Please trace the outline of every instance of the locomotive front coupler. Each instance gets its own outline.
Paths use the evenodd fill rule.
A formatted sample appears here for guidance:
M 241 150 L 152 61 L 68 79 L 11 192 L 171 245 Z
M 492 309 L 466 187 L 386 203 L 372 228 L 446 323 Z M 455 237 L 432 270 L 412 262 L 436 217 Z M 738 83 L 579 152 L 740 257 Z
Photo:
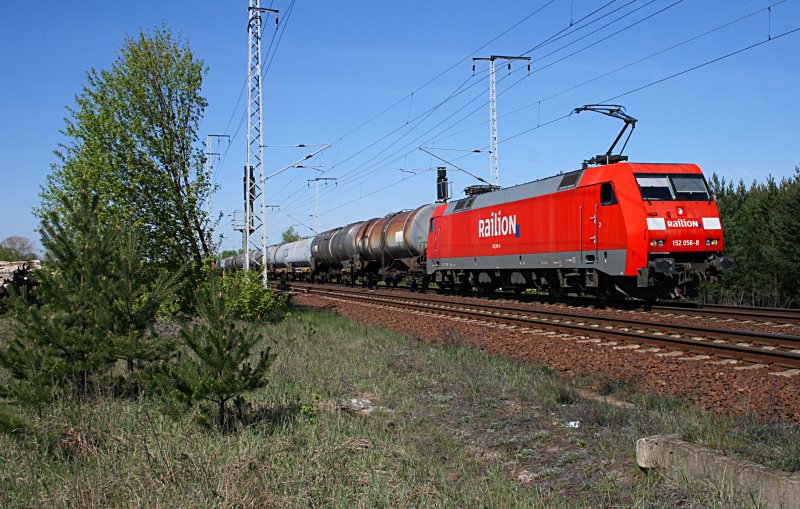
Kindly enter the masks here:
M 652 270 L 657 273 L 668 275 L 672 274 L 674 270 L 675 266 L 675 262 L 674 258 L 657 258 L 648 262 L 648 268 Z

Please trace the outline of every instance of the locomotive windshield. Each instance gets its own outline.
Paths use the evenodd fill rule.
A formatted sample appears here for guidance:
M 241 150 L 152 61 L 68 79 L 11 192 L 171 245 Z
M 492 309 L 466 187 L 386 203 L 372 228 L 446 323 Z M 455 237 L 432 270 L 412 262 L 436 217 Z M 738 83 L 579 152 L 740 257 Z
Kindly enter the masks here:
M 680 174 L 666 175 L 640 174 L 635 176 L 644 200 L 653 201 L 709 201 L 709 193 L 703 176 L 696 174 Z

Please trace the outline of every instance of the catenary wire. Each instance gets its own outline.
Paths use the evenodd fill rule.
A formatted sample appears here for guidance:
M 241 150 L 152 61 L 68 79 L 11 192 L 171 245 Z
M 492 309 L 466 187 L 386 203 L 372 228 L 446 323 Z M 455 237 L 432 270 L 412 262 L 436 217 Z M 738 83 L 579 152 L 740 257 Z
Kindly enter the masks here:
M 578 53 L 588 48 L 606 40 L 626 30 L 631 27 L 639 24 L 644 21 L 653 17 L 682 2 L 684 0 L 678 0 L 678 1 L 654 13 L 653 13 L 642 19 L 637 21 L 631 25 L 623 28 L 593 43 L 589 46 L 583 48 L 571 54 L 561 58 L 552 63 L 547 66 L 548 67 L 573 56 Z M 631 11 L 613 21 L 612 23 L 617 21 L 635 12 L 648 5 L 652 4 L 654 0 L 652 0 L 646 4 Z M 551 41 L 555 39 L 555 35 L 551 36 L 543 42 L 534 47 L 533 49 L 538 48 L 544 47 L 548 41 Z M 376 171 L 381 169 L 384 167 L 380 167 L 373 171 L 368 173 L 363 171 L 358 174 L 358 177 L 361 177 L 373 174 Z M 609 5 L 613 2 L 609 2 L 599 9 L 596 10 L 591 13 L 578 21 L 579 22 L 583 21 L 594 13 L 598 12 L 600 10 L 604 7 Z M 584 38 L 587 36 L 597 32 L 601 30 L 610 25 L 608 24 L 580 38 L 579 40 Z M 324 194 L 328 195 L 336 191 L 344 188 L 345 186 L 343 185 Z M 561 47 L 562 48 L 572 44 L 578 40 L 576 40 L 569 43 Z M 618 11 L 620 9 L 617 9 L 603 16 L 604 17 L 608 15 Z M 356 181 L 352 178 L 350 181 L 344 182 L 344 184 Z M 560 30 L 556 35 L 564 32 L 564 30 Z M 471 116 L 472 112 L 471 114 L 466 116 L 463 120 Z M 573 25 L 572 29 L 573 28 L 581 28 Z M 480 107 L 475 109 L 475 111 L 479 111 Z M 381 164 L 382 161 L 376 164 Z M 555 52 L 551 52 L 551 54 Z M 453 126 L 449 127 L 452 128 Z
M 608 102 L 640 91 L 667 81 L 676 77 L 684 75 L 712 64 L 739 54 L 800 31 L 800 27 L 796 27 L 763 40 L 725 54 L 651 82 L 606 99 L 600 102 Z M 569 118 L 571 116 L 571 112 L 537 125 L 529 129 L 524 130 L 513 135 L 498 141 L 498 144 L 502 144 L 534 131 L 541 128 Z M 360 200 L 362 198 L 354 198 L 345 205 L 349 205 L 353 202 Z M 321 213 L 328 213 L 336 208 L 326 210 Z M 457 160 L 467 156 L 467 155 L 454 159 Z M 482 150 L 489 147 L 488 146 L 480 148 Z M 397 183 L 391 183 L 387 188 Z
M 618 72 L 697 40 L 752 17 L 762 12 L 788 1 L 789 0 L 781 0 L 766 7 L 758 9 L 731 21 L 724 23 L 702 33 L 683 40 L 677 43 L 600 74 L 589 79 L 543 98 L 510 111 L 500 116 L 499 118 L 505 118 L 525 110 L 542 104 L 552 99 Z M 466 128 L 455 132 L 441 138 L 437 138 L 436 141 L 442 141 L 479 127 L 485 126 L 486 120 Z

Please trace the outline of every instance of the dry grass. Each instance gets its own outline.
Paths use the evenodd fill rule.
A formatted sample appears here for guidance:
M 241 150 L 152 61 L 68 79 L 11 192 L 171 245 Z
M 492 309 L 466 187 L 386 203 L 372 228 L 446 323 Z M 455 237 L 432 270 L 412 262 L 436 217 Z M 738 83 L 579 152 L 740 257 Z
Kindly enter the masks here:
M 657 432 L 678 432 L 691 439 L 762 456 L 790 467 L 796 428 L 773 436 L 774 427 L 726 422 L 666 400 L 639 400 L 648 410 L 628 410 L 581 400 L 572 386 L 547 369 L 508 362 L 456 345 L 432 345 L 385 331 L 358 326 L 333 315 L 298 310 L 283 323 L 270 327 L 279 357 L 272 369 L 270 386 L 251 395 L 250 424 L 234 434 L 221 435 L 204 424 L 207 415 L 201 410 L 179 418 L 168 417 L 157 399 L 122 400 L 100 397 L 79 409 L 64 401 L 38 415 L 26 413 L 27 431 L 0 435 L 0 506 L 5 507 L 404 507 L 710 507 L 735 507 L 726 489 L 694 486 L 688 481 L 639 472 L 633 460 L 635 438 Z M 341 402 L 354 397 L 366 398 L 393 411 L 366 415 L 341 411 Z M 580 428 L 566 428 L 565 423 L 580 420 Z M 616 394 L 626 398 L 625 388 L 613 388 Z

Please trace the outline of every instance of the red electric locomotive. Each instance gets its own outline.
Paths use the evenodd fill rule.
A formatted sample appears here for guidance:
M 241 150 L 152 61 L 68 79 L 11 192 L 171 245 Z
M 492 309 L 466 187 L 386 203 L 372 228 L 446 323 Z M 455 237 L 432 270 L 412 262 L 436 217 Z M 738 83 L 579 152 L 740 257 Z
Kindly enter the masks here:
M 499 287 L 522 289 L 529 287 L 547 288 L 555 297 L 563 292 L 592 290 L 604 298 L 615 293 L 646 299 L 693 296 L 704 281 L 732 267 L 732 260 L 722 257 L 723 239 L 718 210 L 700 169 L 694 164 L 653 164 L 618 162 L 583 169 L 508 188 L 471 196 L 438 207 L 432 215 L 427 250 L 427 267 L 431 280 L 442 286 L 474 286 L 486 292 Z
M 621 153 L 612 155 L 614 148 L 629 127 L 628 140 L 638 120 L 625 113 L 622 105 L 585 105 L 574 112 L 592 111 L 622 120 L 626 123 L 607 152 L 584 162 L 583 169 L 508 188 L 477 194 L 437 207 L 431 219 L 427 251 L 427 271 L 432 280 L 445 287 L 476 287 L 483 291 L 491 291 L 497 287 L 521 289 L 532 287 L 546 288 L 555 298 L 569 291 L 592 291 L 602 298 L 623 295 L 647 300 L 695 296 L 704 282 L 733 267 L 733 259 L 722 257 L 723 243 L 722 227 L 715 201 L 699 168 L 692 164 L 661 164 L 629 163 Z

